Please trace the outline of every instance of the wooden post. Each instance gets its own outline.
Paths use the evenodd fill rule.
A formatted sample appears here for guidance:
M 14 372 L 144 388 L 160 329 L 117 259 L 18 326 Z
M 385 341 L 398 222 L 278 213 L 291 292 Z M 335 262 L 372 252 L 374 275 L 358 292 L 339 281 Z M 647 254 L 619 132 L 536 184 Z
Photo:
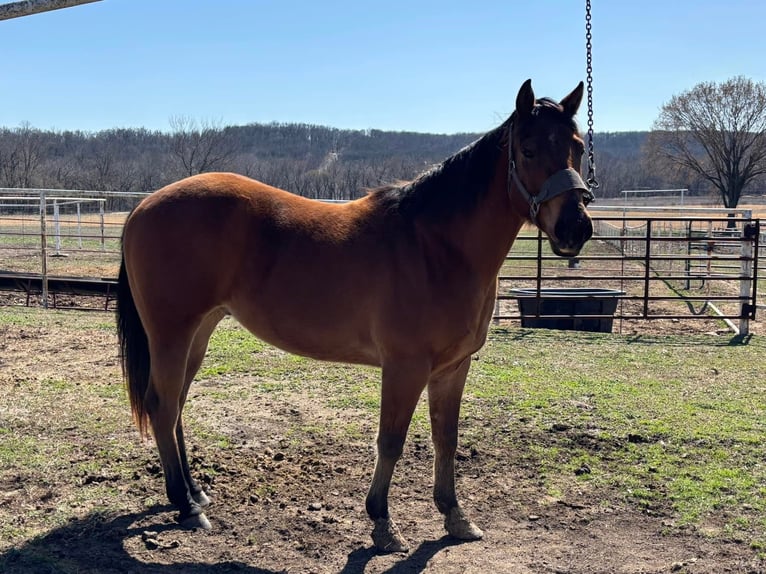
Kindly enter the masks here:
M 5 20 L 70 7 L 88 3 L 96 2 L 101 0 L 23 0 L 19 1 L 0 5 L 0 20 Z

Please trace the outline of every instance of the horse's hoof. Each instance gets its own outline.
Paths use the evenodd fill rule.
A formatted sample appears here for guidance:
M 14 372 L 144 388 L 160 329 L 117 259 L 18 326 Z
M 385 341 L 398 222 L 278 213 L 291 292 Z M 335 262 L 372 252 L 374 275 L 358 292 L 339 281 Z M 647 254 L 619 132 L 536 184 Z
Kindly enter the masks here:
M 482 531 L 466 517 L 461 508 L 453 507 L 445 517 L 445 521 L 444 525 L 449 535 L 460 540 L 469 541 L 482 539 L 484 535 Z
M 200 512 L 200 513 L 191 515 L 184 518 L 180 519 L 180 523 L 183 528 L 193 530 L 193 529 L 210 530 L 212 529 L 212 525 L 207 518 L 204 513 Z
M 194 501 L 201 507 L 206 507 L 210 505 L 211 501 L 204 491 L 200 490 L 200 491 L 192 494 Z
M 388 518 L 379 518 L 374 521 L 374 528 L 372 534 L 372 539 L 377 550 L 383 553 L 405 553 L 409 551 L 407 544 L 392 519 Z

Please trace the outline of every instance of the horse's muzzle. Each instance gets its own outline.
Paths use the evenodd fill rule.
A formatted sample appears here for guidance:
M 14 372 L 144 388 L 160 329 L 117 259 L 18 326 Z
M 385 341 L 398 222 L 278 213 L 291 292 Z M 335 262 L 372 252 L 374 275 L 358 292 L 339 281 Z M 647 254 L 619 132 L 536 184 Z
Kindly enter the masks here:
M 554 228 L 554 236 L 551 240 L 551 248 L 556 255 L 564 257 L 572 257 L 578 255 L 584 245 L 593 236 L 593 227 L 592 222 L 581 200 L 579 192 L 572 190 L 569 195 Z

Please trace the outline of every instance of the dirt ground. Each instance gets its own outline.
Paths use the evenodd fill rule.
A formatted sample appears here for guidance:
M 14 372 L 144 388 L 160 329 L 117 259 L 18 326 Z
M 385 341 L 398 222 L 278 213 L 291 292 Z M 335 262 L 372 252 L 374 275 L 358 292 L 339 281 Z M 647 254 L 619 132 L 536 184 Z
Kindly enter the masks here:
M 192 416 L 218 421 L 221 431 L 232 438 L 233 448 L 221 449 L 209 441 L 192 449 L 194 472 L 204 480 L 214 502 L 207 513 L 214 527 L 211 532 L 183 531 L 176 526 L 172 510 L 166 506 L 155 447 L 148 441 L 124 453 L 119 464 L 135 469 L 129 479 L 107 468 L 76 477 L 49 477 L 49 484 L 28 483 L 21 472 L 10 483 L 0 483 L 0 509 L 24 522 L 26 516 L 56 503 L 64 490 L 97 483 L 119 491 L 118 511 L 112 502 L 81 508 L 74 518 L 19 544 L 0 543 L 0 570 L 7 573 L 49 572 L 110 573 L 372 573 L 563 573 L 575 574 L 683 572 L 705 574 L 764 572 L 748 545 L 711 538 L 672 525 L 672 517 L 662 509 L 640 512 L 609 493 L 584 491 L 567 499 L 545 497 L 533 470 L 514 463 L 514 453 L 500 452 L 490 444 L 458 455 L 458 489 L 468 514 L 486 532 L 483 541 L 462 544 L 446 537 L 430 494 L 432 454 L 428 435 L 411 435 L 395 476 L 390 499 L 392 514 L 411 545 L 409 554 L 379 555 L 371 548 L 371 525 L 364 512 L 364 499 L 372 470 L 375 421 L 365 412 L 360 439 L 316 431 L 297 445 L 286 433 L 288 428 L 307 419 L 313 424 L 337 421 L 335 412 L 322 410 L 298 393 L 286 400 L 247 396 L 225 407 L 209 398 L 216 381 L 204 381 L 194 386 L 189 408 Z M 56 357 L 66 356 L 70 377 L 94 385 L 119 379 L 115 336 L 104 330 L 90 334 L 86 346 L 77 332 L 33 327 L 0 328 L 0 391 L 31 371 L 41 378 L 55 371 Z M 73 427 L 65 439 L 81 441 L 83 453 L 99 447 L 105 439 L 138 441 L 126 411 L 123 425 L 113 431 L 115 437 L 84 436 Z M 228 389 L 245 388 L 252 383 L 246 375 L 227 380 Z

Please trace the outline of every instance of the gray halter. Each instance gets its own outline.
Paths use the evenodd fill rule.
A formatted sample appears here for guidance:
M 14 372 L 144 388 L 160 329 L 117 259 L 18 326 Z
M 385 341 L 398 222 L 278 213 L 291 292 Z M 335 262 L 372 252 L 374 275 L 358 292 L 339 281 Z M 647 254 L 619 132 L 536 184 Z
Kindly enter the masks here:
M 533 223 L 537 224 L 537 216 L 541 204 L 561 194 L 571 190 L 579 190 L 583 192 L 582 200 L 586 206 L 594 199 L 594 195 L 582 179 L 579 173 L 573 168 L 562 169 L 550 176 L 543 184 L 539 192 L 534 196 L 529 193 L 518 176 L 512 148 L 512 123 L 509 132 L 509 173 L 508 190 L 511 194 L 511 179 L 530 206 L 530 216 Z

